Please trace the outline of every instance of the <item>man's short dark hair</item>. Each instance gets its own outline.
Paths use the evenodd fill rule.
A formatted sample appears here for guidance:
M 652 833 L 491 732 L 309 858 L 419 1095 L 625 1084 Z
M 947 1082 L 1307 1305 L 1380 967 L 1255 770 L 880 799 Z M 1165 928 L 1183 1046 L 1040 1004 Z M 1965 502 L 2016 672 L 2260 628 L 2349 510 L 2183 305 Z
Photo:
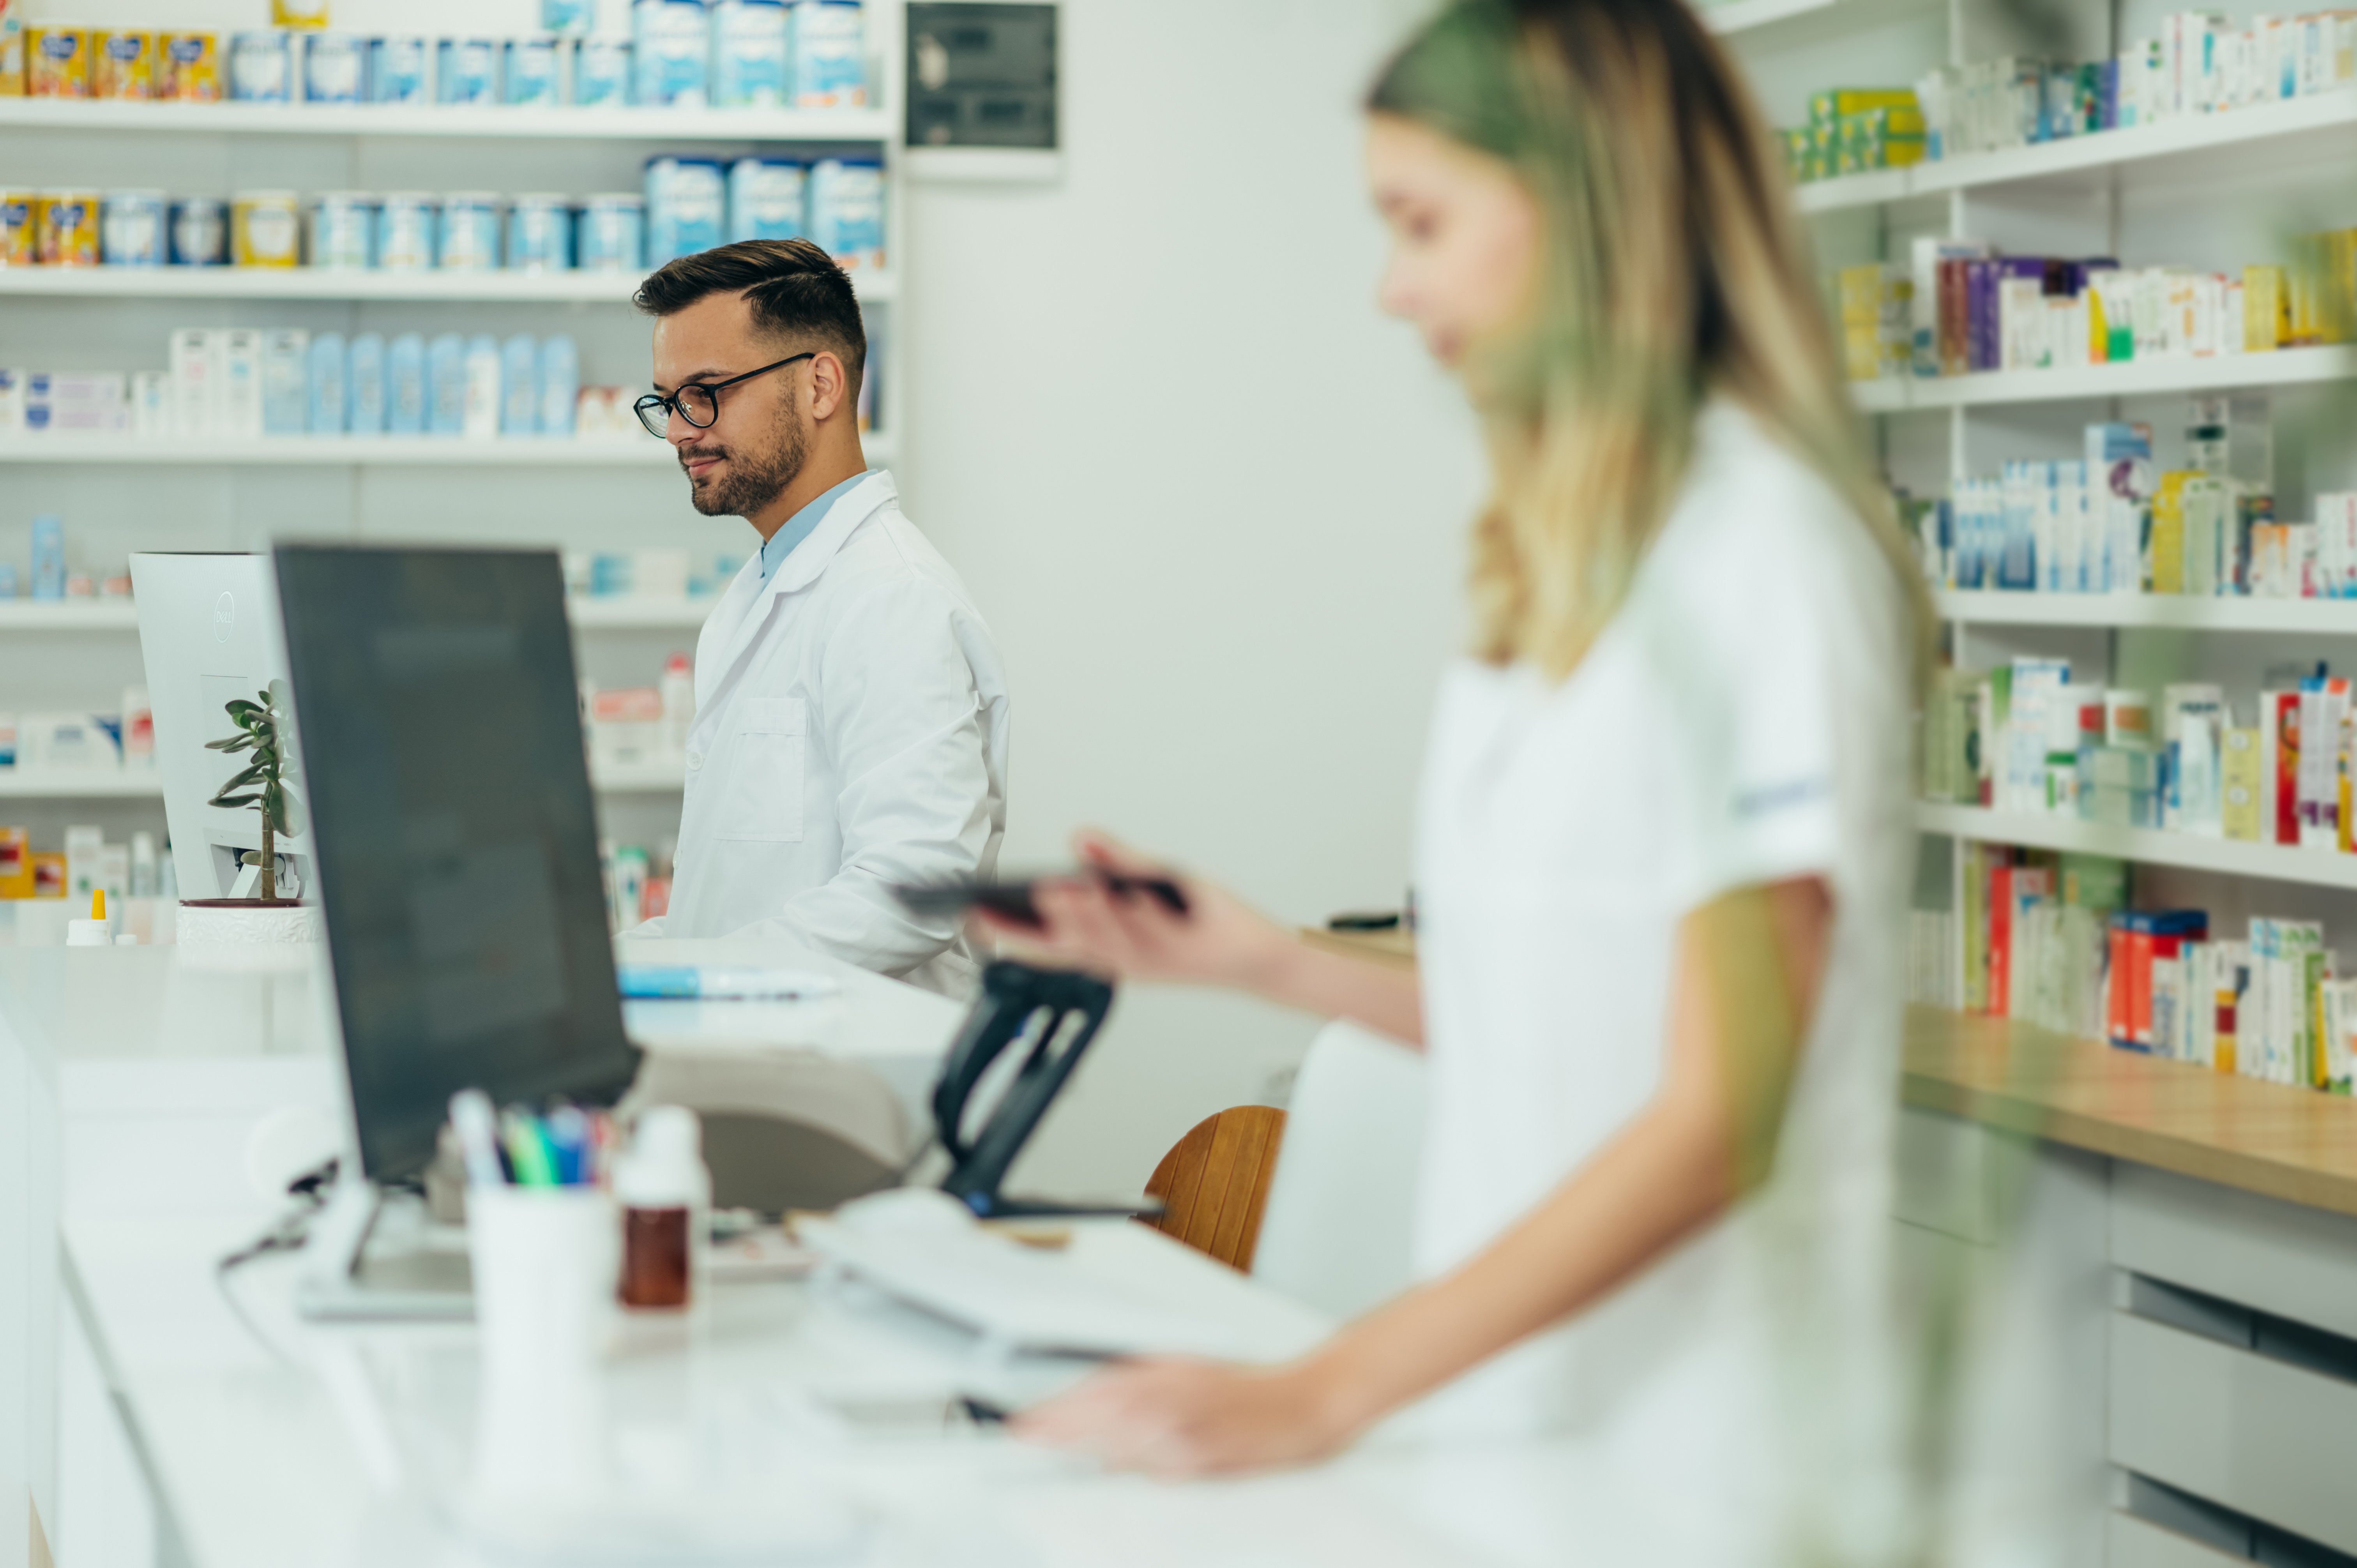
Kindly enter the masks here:
M 821 247 L 805 239 L 744 241 L 675 258 L 647 277 L 632 298 L 640 313 L 667 317 L 716 293 L 742 293 L 757 329 L 801 344 L 813 344 L 835 353 L 845 364 L 855 395 L 863 378 L 866 343 L 858 303 L 849 276 Z

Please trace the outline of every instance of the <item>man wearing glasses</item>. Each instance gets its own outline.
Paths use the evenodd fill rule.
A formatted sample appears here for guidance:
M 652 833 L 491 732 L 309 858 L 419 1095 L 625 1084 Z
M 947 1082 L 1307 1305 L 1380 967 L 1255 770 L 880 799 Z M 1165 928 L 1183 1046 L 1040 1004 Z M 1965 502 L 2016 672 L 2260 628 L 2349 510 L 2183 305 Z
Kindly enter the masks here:
M 866 468 L 856 420 L 866 342 L 851 280 L 819 247 L 801 240 L 739 242 L 673 260 L 644 281 L 634 303 L 654 319 L 653 392 L 636 405 L 646 429 L 673 445 L 700 513 L 743 516 L 762 542 L 705 623 L 698 644 L 684 800 L 669 911 L 630 934 L 689 938 L 782 935 L 862 966 L 954 995 L 966 990 L 977 964 L 954 917 L 919 918 L 896 903 L 889 886 L 992 874 L 1004 832 L 1009 697 L 993 638 L 955 573 L 899 510 L 893 478 Z

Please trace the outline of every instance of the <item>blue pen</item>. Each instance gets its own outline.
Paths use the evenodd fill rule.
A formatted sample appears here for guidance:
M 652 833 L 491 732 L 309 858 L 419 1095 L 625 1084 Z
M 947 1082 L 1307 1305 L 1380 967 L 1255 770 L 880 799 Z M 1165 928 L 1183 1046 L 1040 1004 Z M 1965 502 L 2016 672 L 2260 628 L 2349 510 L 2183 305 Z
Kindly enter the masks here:
M 587 1117 L 575 1106 L 560 1102 L 543 1118 L 542 1126 L 558 1186 L 580 1185 L 589 1179 L 588 1162 L 590 1141 L 590 1124 Z

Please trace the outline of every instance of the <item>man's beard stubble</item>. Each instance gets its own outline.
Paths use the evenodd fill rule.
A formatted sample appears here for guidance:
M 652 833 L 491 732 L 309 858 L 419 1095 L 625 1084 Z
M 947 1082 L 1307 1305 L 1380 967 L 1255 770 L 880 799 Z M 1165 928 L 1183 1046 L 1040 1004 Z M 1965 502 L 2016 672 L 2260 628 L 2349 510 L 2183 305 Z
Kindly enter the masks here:
M 725 459 L 725 472 L 716 479 L 691 482 L 691 503 L 703 516 L 734 515 L 749 518 L 769 505 L 791 485 L 807 461 L 808 442 L 792 409 L 783 409 L 775 428 L 777 443 L 768 454 L 757 456 L 739 447 L 690 447 L 681 457 L 717 455 Z

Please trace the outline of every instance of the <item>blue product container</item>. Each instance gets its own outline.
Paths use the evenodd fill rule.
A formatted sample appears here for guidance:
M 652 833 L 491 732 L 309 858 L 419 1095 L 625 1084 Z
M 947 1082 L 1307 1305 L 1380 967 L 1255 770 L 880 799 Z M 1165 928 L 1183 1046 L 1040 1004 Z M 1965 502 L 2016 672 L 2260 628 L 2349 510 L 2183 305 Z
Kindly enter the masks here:
M 569 270 L 573 264 L 573 213 L 567 198 L 560 194 L 525 193 L 512 197 L 508 212 L 506 258 L 510 270 L 538 272 Z
M 587 196 L 577 227 L 578 264 L 585 270 L 605 272 L 630 272 L 643 267 L 646 199 L 634 193 L 603 193 Z
M 730 243 L 751 240 L 785 240 L 805 235 L 807 166 L 793 160 L 749 157 L 737 160 L 728 166 L 726 238 Z
M 576 433 L 576 413 L 579 392 L 579 372 L 576 345 L 569 335 L 556 334 L 543 340 L 540 346 L 537 380 L 540 434 L 548 436 L 570 436 Z
M 300 435 L 308 429 L 308 369 L 309 334 L 303 329 L 266 329 L 261 333 L 261 373 L 264 435 Z
M 313 336 L 309 348 L 307 383 L 309 433 L 314 435 L 340 435 L 347 431 L 349 421 L 350 357 L 346 339 L 340 333 L 324 332 Z
M 370 40 L 355 35 L 335 32 L 308 33 L 303 45 L 303 98 L 307 102 L 358 103 L 364 101 Z
M 229 221 L 226 202 L 217 198 L 185 198 L 169 203 L 169 250 L 173 264 L 204 266 L 226 265 Z
M 709 39 L 708 18 L 704 0 L 633 0 L 631 10 L 636 73 L 636 102 L 642 106 L 703 106 L 708 100 Z
M 382 104 L 423 105 L 430 102 L 428 71 L 430 55 L 428 40 L 421 37 L 388 37 L 371 40 L 367 81 L 369 102 Z
M 783 105 L 790 102 L 788 62 L 788 12 L 784 0 L 715 0 L 708 14 L 711 43 L 710 94 L 713 103 L 726 107 Z
M 847 270 L 880 270 L 885 263 L 884 208 L 884 176 L 880 163 L 872 159 L 831 159 L 819 161 L 812 169 L 809 189 L 810 238 Z
M 502 102 L 518 106 L 555 106 L 562 102 L 559 42 L 554 37 L 510 39 L 504 46 Z
M 351 338 L 347 361 L 347 424 L 352 435 L 379 435 L 385 431 L 387 412 L 386 345 L 380 333 L 361 333 Z
M 594 27 L 596 0 L 541 0 L 541 26 L 551 33 L 570 36 L 587 36 Z
M 436 80 L 436 101 L 443 104 L 493 104 L 498 102 L 498 46 L 493 40 L 443 38 L 437 45 Z
M 790 44 L 793 87 L 792 104 L 803 108 L 845 108 L 864 106 L 866 100 L 863 11 L 856 0 L 797 0 L 791 10 Z
M 168 249 L 166 195 L 160 190 L 119 190 L 107 192 L 102 199 L 100 234 L 102 263 L 109 265 L 163 266 Z
M 646 163 L 647 265 L 658 268 L 673 258 L 710 249 L 722 243 L 726 214 L 726 183 L 721 166 L 715 159 L 656 157 Z
M 61 600 L 64 596 L 66 569 L 62 519 L 57 514 L 40 514 L 32 519 L 30 596 L 34 600 Z
M 371 265 L 374 251 L 378 199 L 367 192 L 324 192 L 310 205 L 310 266 L 334 270 L 366 270 Z
M 386 416 L 388 433 L 396 435 L 415 435 L 425 433 L 431 414 L 426 348 L 422 335 L 412 332 L 397 335 L 388 345 Z
M 387 271 L 428 271 L 434 264 L 440 209 L 438 199 L 423 192 L 388 192 L 382 196 L 376 211 L 372 249 L 373 266 Z
M 227 63 L 229 98 L 234 102 L 286 102 L 292 98 L 296 82 L 293 43 L 289 33 L 285 28 L 236 32 L 231 38 Z
M 539 435 L 538 382 L 539 345 L 528 333 L 510 336 L 500 347 L 501 403 L 500 415 L 500 432 L 502 436 L 530 436 Z
M 500 200 L 496 194 L 486 192 L 463 192 L 447 194 L 441 202 L 435 264 L 443 271 L 494 271 L 499 265 L 500 236 Z
M 457 332 L 436 334 L 425 350 L 426 428 L 434 436 L 458 435 L 463 432 L 466 394 L 466 340 Z
M 631 102 L 634 48 L 628 38 L 594 37 L 580 38 L 575 46 L 572 79 L 572 102 L 577 106 L 622 106 Z

